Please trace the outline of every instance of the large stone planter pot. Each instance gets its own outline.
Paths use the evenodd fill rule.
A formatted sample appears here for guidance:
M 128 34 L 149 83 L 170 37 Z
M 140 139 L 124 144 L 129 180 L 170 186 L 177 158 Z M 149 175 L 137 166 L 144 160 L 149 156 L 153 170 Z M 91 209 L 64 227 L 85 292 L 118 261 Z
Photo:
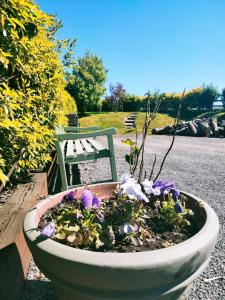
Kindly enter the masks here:
M 196 221 L 200 229 L 198 233 L 191 238 L 177 245 L 167 248 L 158 250 L 135 253 L 103 253 L 77 249 L 58 243 L 50 239 L 43 240 L 37 228 L 40 218 L 48 208 L 55 206 L 67 192 L 62 192 L 38 203 L 31 211 L 27 213 L 24 223 L 24 231 L 27 243 L 33 255 L 34 260 L 40 269 L 53 283 L 57 299 L 64 300 L 101 300 L 105 299 L 130 300 L 170 299 L 173 300 L 178 299 L 189 285 L 200 275 L 207 265 L 209 261 L 210 255 L 214 248 L 218 232 L 219 226 L 218 219 L 214 211 L 203 201 L 199 204 L 200 199 L 188 194 L 189 201 L 189 205 L 195 213 L 196 217 Z M 100 192 L 100 198 L 110 194 L 115 187 L 116 183 L 105 183 L 107 184 L 94 185 L 90 187 L 93 192 L 97 191 Z M 78 194 L 82 193 L 83 188 L 78 188 Z

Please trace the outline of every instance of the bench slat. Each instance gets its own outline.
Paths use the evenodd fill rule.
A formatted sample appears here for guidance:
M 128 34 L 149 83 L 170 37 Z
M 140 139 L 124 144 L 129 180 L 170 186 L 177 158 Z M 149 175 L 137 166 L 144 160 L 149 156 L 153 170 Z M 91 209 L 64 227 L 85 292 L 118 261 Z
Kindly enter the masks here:
M 88 139 L 89 143 L 98 151 L 100 151 L 106 149 L 105 147 L 102 147 L 104 146 L 100 144 L 100 143 L 93 139 Z
M 80 140 L 79 141 L 78 139 L 74 141 L 75 143 L 76 154 L 79 155 L 84 154 L 83 148 L 81 143 Z
M 69 156 L 74 156 L 75 152 L 74 154 L 74 149 L 73 140 L 68 140 L 66 154 L 67 158 Z
M 83 144 L 83 148 L 84 147 L 86 152 L 89 153 L 93 153 L 94 151 L 93 147 L 92 149 L 90 142 L 89 144 L 85 139 L 82 139 L 81 142 Z

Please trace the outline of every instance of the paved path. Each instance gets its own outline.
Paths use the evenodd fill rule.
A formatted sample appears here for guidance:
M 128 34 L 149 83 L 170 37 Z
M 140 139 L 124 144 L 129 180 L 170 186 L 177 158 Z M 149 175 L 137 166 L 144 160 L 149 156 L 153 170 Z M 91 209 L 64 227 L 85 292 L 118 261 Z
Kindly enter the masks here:
M 176 137 L 175 144 L 167 159 L 160 177 L 162 179 L 168 179 L 175 182 L 180 189 L 194 194 L 203 199 L 213 207 L 219 216 L 220 224 L 220 233 L 218 241 L 209 266 L 200 278 L 195 282 L 188 300 L 225 300 L 225 139 L 181 137 Z M 157 155 L 156 171 L 164 154 L 170 145 L 171 137 L 167 136 L 151 136 L 147 138 L 146 149 L 146 169 L 150 168 L 154 159 L 153 154 Z M 110 176 L 109 175 L 109 165 L 106 159 L 92 164 L 81 165 L 81 178 L 86 184 L 91 180 Z M 41 284 L 35 281 L 29 282 L 27 282 L 26 297 L 23 299 L 40 300 L 53 299 L 51 295 L 51 285 L 43 283 L 45 290 L 41 297 L 31 296 L 36 294 L 40 296 Z M 128 151 L 128 147 L 121 142 L 122 138 L 118 136 L 114 138 L 118 171 L 119 175 L 128 170 L 128 165 L 124 160 L 124 156 Z M 38 271 L 34 264 L 31 269 L 27 279 L 37 280 L 36 275 Z M 224 276 L 224 280 L 216 280 L 209 283 L 204 283 L 203 278 L 210 278 L 216 276 Z

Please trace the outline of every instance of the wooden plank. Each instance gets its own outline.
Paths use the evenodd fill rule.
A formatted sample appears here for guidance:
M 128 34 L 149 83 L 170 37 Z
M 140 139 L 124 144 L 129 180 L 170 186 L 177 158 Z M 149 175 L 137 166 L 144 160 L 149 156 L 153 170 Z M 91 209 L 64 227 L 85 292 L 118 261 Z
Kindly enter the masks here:
M 110 151 L 107 149 L 103 149 L 105 150 L 97 151 L 90 153 L 87 155 L 80 155 L 76 157 L 71 157 L 65 158 L 65 163 L 71 164 L 72 163 L 78 163 L 89 160 L 94 160 L 106 157 L 110 157 Z
M 11 300 L 20 299 L 24 288 L 24 282 L 31 258 L 31 254 L 26 244 L 23 233 L 22 227 L 25 214 L 32 206 L 36 204 L 39 199 L 47 196 L 48 192 L 47 187 L 47 178 L 46 173 L 38 173 L 33 176 L 32 182 L 21 185 L 19 185 L 13 194 L 8 200 L 0 212 L 0 229 L 1 227 L 0 235 L 0 299 L 4 299 Z M 13 289 L 12 286 L 12 281 L 13 283 Z
M 74 141 L 75 143 L 76 154 L 79 155 L 80 155 L 84 154 L 83 147 L 80 141 L 80 139 L 79 141 L 78 139 Z
M 93 139 L 88 139 L 88 142 L 98 151 L 100 151 L 106 149 L 105 147 L 95 140 Z
M 74 156 L 75 152 L 74 154 L 74 147 L 73 140 L 69 140 L 67 144 L 66 156 L 68 157 L 69 156 Z
M 6 204 L 1 208 L 0 213 L 0 249 L 4 248 L 15 241 L 17 235 L 21 229 L 23 221 L 25 214 L 32 206 L 36 204 L 37 200 L 44 197 L 48 195 L 47 180 L 47 173 L 38 173 L 34 174 L 31 182 L 24 184 L 19 184 L 12 196 L 8 199 Z
M 91 146 L 92 145 L 85 140 L 87 139 L 82 139 L 81 142 L 82 143 L 84 148 L 85 148 L 85 150 L 88 154 L 94 152 L 94 148 Z

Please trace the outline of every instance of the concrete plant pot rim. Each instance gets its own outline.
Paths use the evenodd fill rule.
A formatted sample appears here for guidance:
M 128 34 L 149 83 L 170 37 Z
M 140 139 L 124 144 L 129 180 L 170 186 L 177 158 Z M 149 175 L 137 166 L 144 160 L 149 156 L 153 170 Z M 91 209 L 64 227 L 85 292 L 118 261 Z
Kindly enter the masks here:
M 206 219 L 205 223 L 198 233 L 185 241 L 173 246 L 166 248 L 155 250 L 141 252 L 129 253 L 98 252 L 87 250 L 74 248 L 64 245 L 49 238 L 43 240 L 40 236 L 40 232 L 37 228 L 39 221 L 37 218 L 39 208 L 43 206 L 44 202 L 49 201 L 56 196 L 54 195 L 42 200 L 27 213 L 24 222 L 24 232 L 28 239 L 43 251 L 57 257 L 62 257 L 69 261 L 79 262 L 81 264 L 86 264 L 91 265 L 125 269 L 130 268 L 149 268 L 149 266 L 154 266 L 167 265 L 169 259 L 170 264 L 174 259 L 174 263 L 178 259 L 184 258 L 193 253 L 193 248 L 197 253 L 208 244 L 210 240 L 214 240 L 217 233 L 218 235 L 219 225 L 218 217 L 212 208 L 205 202 L 199 198 L 188 193 L 183 192 L 181 193 L 193 199 L 197 202 L 201 202 L 206 215 Z M 90 185 L 89 188 L 99 186 L 100 189 L 102 185 L 112 185 L 112 183 L 104 183 L 105 184 Z M 65 191 L 56 195 L 61 196 L 69 192 Z M 113 183 L 116 187 L 117 183 Z

